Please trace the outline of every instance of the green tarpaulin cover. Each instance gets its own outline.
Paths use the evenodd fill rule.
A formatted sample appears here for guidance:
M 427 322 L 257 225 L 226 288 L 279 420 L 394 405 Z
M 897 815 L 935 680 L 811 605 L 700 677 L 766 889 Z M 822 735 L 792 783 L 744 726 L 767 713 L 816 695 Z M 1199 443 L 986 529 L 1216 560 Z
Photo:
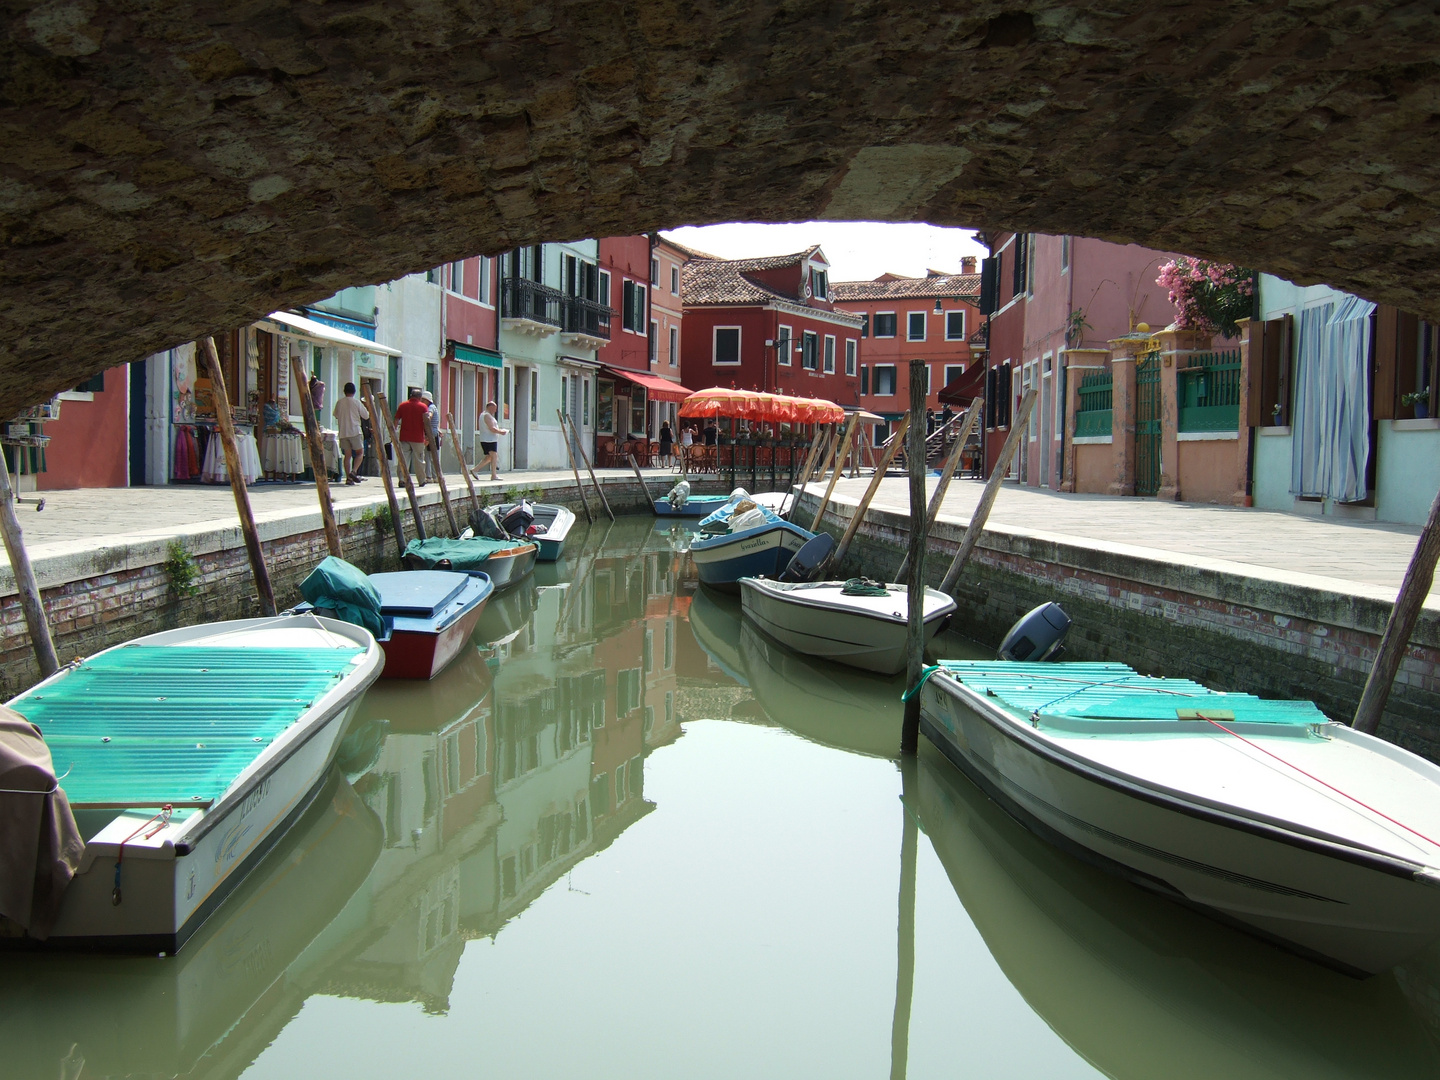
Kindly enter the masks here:
M 485 562 L 494 553 L 520 547 L 525 542 L 514 540 L 504 541 L 478 537 L 470 539 L 431 538 L 423 540 L 413 540 L 407 546 L 405 552 L 407 559 L 413 558 L 422 567 L 430 569 L 452 569 L 459 572 L 472 571 L 483 571 Z
M 321 562 L 301 584 L 301 592 L 305 599 L 315 607 L 333 609 L 343 621 L 363 627 L 378 639 L 384 636 L 385 628 L 381 612 L 381 597 L 368 578 L 362 571 L 342 559 L 330 556 Z

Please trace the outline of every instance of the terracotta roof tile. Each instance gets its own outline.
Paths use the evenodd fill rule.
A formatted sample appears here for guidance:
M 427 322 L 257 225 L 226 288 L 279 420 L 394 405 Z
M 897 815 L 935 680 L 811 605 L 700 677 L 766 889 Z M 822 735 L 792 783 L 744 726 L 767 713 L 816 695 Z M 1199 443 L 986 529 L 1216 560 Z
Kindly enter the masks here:
M 833 298 L 835 302 L 916 298 L 933 298 L 956 297 L 971 299 L 978 298 L 980 290 L 980 274 L 933 275 L 925 277 L 896 277 L 887 274 L 872 281 L 832 282 Z
M 704 305 L 767 302 L 774 299 L 802 302 L 800 297 L 777 290 L 747 277 L 749 273 L 798 265 L 817 250 L 818 246 L 794 254 L 736 260 L 722 260 L 698 254 L 684 265 L 682 293 L 685 305 Z

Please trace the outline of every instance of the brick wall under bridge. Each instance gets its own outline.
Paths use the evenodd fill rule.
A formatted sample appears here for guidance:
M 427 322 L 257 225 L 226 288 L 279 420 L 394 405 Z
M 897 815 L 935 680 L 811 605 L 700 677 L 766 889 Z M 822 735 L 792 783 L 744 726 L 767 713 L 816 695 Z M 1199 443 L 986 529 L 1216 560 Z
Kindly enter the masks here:
M 1391 606 L 1380 599 L 1269 580 L 998 529 L 985 531 L 956 589 L 959 608 L 953 629 L 994 646 L 1021 614 L 1046 601 L 1060 601 L 1074 621 L 1067 643 L 1067 659 L 1124 662 L 1144 673 L 1193 679 L 1215 689 L 1312 700 L 1332 719 L 1348 722 L 1357 704 Z M 1389 700 L 1379 735 L 1434 761 L 1440 756 L 1440 618 L 1428 610 L 1422 614 Z M 908 516 L 871 508 L 837 577 L 859 573 L 887 580 L 898 567 L 908 541 Z M 941 521 L 931 530 L 926 569 L 930 585 L 938 585 L 963 536 L 963 526 Z M 854 504 L 832 502 L 823 527 L 838 537 L 849 523 Z M 802 496 L 800 521 L 807 521 L 819 499 Z
M 259 615 L 258 598 L 238 523 L 224 529 L 194 530 L 163 539 L 98 546 L 75 556 L 32 559 L 61 664 L 140 636 L 178 627 Z M 300 601 L 299 583 L 328 553 L 318 510 L 275 521 L 261 520 L 258 527 L 276 600 L 282 610 Z M 0 700 L 8 699 L 38 681 L 39 673 L 9 567 L 0 565 Z M 367 572 L 397 568 L 395 539 L 355 512 L 338 526 L 345 558 Z M 165 568 L 170 539 L 183 539 L 197 566 L 196 594 L 184 597 L 176 591 Z M 650 511 L 638 482 L 608 480 L 602 486 L 616 515 Z M 423 490 L 418 499 L 429 536 L 451 535 L 436 489 Z M 571 507 L 581 528 L 586 521 L 574 482 L 544 488 L 536 500 Z M 678 478 L 646 478 L 651 494 L 658 499 Z M 695 494 L 720 492 L 720 482 L 690 480 Z M 608 520 L 588 483 L 586 495 L 598 521 Z M 407 538 L 414 536 L 413 523 L 403 494 L 401 500 Z M 456 514 L 462 520 L 470 501 L 452 496 Z M 374 506 L 385 506 L 382 495 Z

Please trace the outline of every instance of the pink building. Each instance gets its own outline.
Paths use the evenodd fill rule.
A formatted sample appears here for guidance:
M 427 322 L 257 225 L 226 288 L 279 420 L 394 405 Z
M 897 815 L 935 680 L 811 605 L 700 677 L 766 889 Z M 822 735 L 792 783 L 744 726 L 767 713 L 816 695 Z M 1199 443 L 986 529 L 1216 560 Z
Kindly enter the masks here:
M 478 418 L 487 401 L 500 398 L 499 378 L 504 367 L 498 343 L 496 259 L 477 256 L 447 264 L 439 270 L 444 291 L 442 320 L 445 349 L 441 364 L 441 390 L 437 401 L 443 415 L 452 416 L 467 458 L 474 460 Z

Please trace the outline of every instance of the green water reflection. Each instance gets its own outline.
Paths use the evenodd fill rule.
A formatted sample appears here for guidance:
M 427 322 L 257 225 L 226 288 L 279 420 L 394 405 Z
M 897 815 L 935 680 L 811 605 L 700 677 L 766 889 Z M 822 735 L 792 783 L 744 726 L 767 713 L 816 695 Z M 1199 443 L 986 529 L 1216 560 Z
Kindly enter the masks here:
M 1440 1060 L 1429 1030 L 1440 962 L 1359 983 L 1314 967 L 1080 865 L 1019 829 L 927 747 L 903 767 L 895 762 L 902 684 L 795 656 L 745 625 L 734 601 L 699 592 L 681 534 L 623 518 L 574 535 L 567 559 L 492 604 L 463 658 L 428 685 L 382 684 L 373 689 L 314 808 L 177 959 L 0 955 L 0 1076 L 395 1077 L 421 1076 L 774 1077 L 1401 1077 L 1440 1076 Z M 947 639 L 948 655 L 975 651 L 961 639 Z

